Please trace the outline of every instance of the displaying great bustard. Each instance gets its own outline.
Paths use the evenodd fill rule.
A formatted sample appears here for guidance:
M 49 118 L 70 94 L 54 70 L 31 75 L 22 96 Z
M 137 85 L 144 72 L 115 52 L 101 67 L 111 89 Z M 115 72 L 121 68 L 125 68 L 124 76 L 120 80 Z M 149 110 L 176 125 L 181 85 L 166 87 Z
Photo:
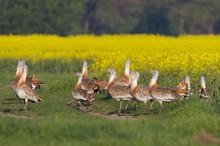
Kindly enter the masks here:
M 78 101 L 80 108 L 82 105 L 84 101 L 85 103 L 85 101 L 90 103 L 94 100 L 93 95 L 94 91 L 93 90 L 93 84 L 90 85 L 92 86 L 88 86 L 87 90 L 82 89 L 81 87 L 82 81 L 82 77 L 83 77 L 81 73 L 76 73 L 77 77 L 78 75 L 78 80 L 76 85 L 72 92 L 72 95 L 73 99 L 77 100 L 77 103 Z M 68 102 L 70 103 L 73 101 Z
M 120 115 L 121 113 L 122 101 L 126 100 L 127 102 L 128 100 L 127 106 L 126 104 L 125 110 L 127 110 L 127 108 L 130 102 L 133 98 L 133 97 L 130 93 L 130 88 L 129 86 L 125 86 L 119 85 L 115 83 L 116 74 L 116 70 L 112 68 L 111 68 L 107 70 L 110 74 L 108 82 L 107 89 L 112 98 L 113 98 L 118 101 L 120 102 L 120 104 L 118 114 Z
M 146 104 L 149 100 L 150 101 L 152 102 L 150 107 L 150 109 L 153 103 L 152 100 L 153 102 L 153 98 L 154 97 L 150 96 L 149 90 L 148 92 L 149 88 L 146 85 L 138 84 L 138 80 L 140 75 L 139 74 L 138 72 L 132 72 L 131 75 L 132 80 L 131 85 L 130 91 L 132 95 L 135 99 L 144 103 L 145 107 L 145 112 L 147 111 Z
M 28 71 L 28 67 L 25 65 L 23 69 L 23 73 L 22 73 L 21 77 L 15 87 L 15 91 L 19 98 L 24 100 L 25 102 L 24 106 L 23 111 L 27 111 L 27 104 L 28 100 L 30 100 L 34 102 L 38 103 L 38 101 L 42 101 L 43 103 L 43 100 L 37 95 L 36 94 L 26 83 L 26 79 Z
M 183 99 L 187 97 L 188 95 L 188 88 L 186 83 L 185 80 L 182 80 L 176 88 L 172 88 L 162 87 L 158 86 L 157 81 L 159 74 L 160 73 L 156 70 L 152 71 L 153 75 L 150 82 L 149 87 L 149 91 L 150 95 L 154 98 L 154 100 L 158 101 L 160 104 L 160 113 L 163 108 L 163 102 L 170 102 L 177 99 Z

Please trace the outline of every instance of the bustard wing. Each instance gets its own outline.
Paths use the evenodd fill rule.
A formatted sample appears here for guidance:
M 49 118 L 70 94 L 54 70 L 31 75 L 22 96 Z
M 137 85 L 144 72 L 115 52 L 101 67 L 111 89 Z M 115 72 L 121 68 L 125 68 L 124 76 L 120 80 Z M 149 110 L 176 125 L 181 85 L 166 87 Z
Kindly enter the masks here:
M 175 89 L 168 88 L 162 87 L 158 87 L 151 92 L 151 96 L 157 100 L 170 102 L 171 101 L 179 97 L 179 96 L 175 91 Z
M 21 87 L 24 91 L 26 95 L 26 99 L 27 98 L 32 101 L 37 102 L 39 101 L 37 100 L 44 101 L 37 95 L 36 94 L 32 89 L 25 84 L 20 87 L 20 89 Z

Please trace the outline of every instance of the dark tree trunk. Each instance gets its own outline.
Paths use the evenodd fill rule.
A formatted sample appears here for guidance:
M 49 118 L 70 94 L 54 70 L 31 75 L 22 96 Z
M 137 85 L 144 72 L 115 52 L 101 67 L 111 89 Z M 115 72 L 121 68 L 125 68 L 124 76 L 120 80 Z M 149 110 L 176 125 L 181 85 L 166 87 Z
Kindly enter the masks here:
M 179 34 L 181 34 L 185 32 L 184 27 L 184 18 L 182 17 L 180 17 L 179 22 Z

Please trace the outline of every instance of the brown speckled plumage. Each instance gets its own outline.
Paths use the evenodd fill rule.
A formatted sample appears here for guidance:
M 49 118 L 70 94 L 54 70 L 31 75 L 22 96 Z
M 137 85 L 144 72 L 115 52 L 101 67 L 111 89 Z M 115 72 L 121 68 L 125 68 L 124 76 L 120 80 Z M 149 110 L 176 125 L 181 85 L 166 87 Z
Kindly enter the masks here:
M 93 95 L 92 93 L 88 93 L 86 90 L 80 89 L 75 89 L 72 91 L 72 95 L 75 100 L 77 100 L 81 107 L 82 104 L 80 104 L 84 101 L 88 101 L 90 103 L 94 100 Z
M 101 93 L 105 91 L 106 90 L 107 90 L 108 81 L 104 80 L 99 80 L 96 78 L 93 79 L 95 83 L 98 87 L 97 91 L 94 92 L 99 93 Z
M 82 79 L 81 88 L 85 90 L 91 89 L 94 90 L 98 89 L 98 85 L 96 85 L 96 84 L 93 80 L 86 78 L 84 78 Z
M 35 74 L 31 77 L 27 77 L 26 80 L 26 84 L 32 89 L 40 89 L 43 84 L 43 82 L 38 79 L 35 75 Z
M 161 87 L 157 87 L 151 92 L 151 96 L 158 100 L 162 101 L 169 102 L 175 99 L 176 99 L 180 98 L 178 99 L 184 98 L 176 91 L 177 90 L 173 88 Z

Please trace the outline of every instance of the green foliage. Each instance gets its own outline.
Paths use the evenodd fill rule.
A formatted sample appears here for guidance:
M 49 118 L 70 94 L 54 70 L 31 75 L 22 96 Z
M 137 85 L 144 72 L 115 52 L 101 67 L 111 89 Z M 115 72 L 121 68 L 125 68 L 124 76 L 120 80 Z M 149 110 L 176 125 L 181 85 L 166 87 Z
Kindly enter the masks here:
M 48 73 L 62 73 L 66 72 L 68 73 L 72 73 L 76 72 L 81 71 L 81 66 L 79 65 L 82 65 L 82 61 L 77 60 L 73 59 L 72 61 L 68 62 L 60 60 L 47 60 L 41 61 L 43 60 L 38 61 L 37 63 L 30 60 L 26 60 L 26 62 L 29 68 L 31 74 L 34 70 L 35 73 L 39 72 Z M 17 62 L 18 60 L 5 59 L 1 59 L 0 62 L 0 67 L 2 68 L 1 72 L 6 72 L 4 73 L 13 72 L 13 74 L 16 70 Z
M 5 34 L 21 34 L 40 33 L 65 35 L 91 33 L 97 34 L 110 33 L 153 33 L 169 35 L 177 35 L 187 33 L 195 34 L 214 33 L 219 33 L 220 19 L 220 11 L 219 13 L 220 4 L 219 0 L 193 0 L 189 1 L 171 0 L 146 0 L 148 1 L 140 0 L 61 0 L 49 0 L 45 1 L 35 0 L 0 0 L 0 33 Z
M 21 0 L 16 0 L 14 1 L 8 0 L 4 1 L 1 1 L 0 9 L 0 13 L 4 15 L 0 19 L 0 32 L 6 34 L 10 33 L 17 34 L 40 33 L 54 34 L 55 33 L 60 35 L 77 34 L 85 32 L 81 26 L 82 17 L 83 13 L 83 5 L 86 0 L 75 0 L 73 1 L 65 0 L 66 1 L 58 0 L 39 1 L 35 0 L 31 1 Z

